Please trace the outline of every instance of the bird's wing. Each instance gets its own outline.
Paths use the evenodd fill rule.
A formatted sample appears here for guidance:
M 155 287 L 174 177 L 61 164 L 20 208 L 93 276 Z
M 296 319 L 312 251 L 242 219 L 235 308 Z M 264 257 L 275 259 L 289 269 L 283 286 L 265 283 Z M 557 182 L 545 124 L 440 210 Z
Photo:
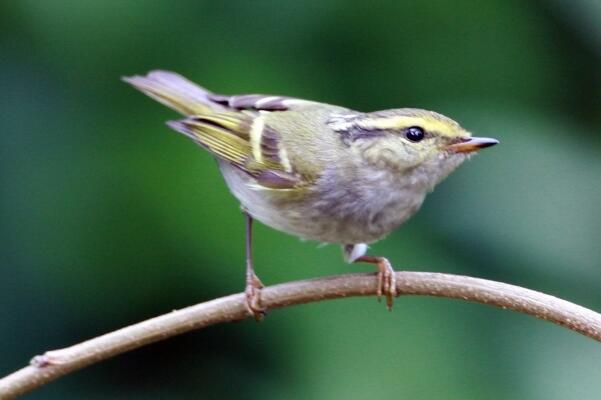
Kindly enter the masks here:
M 185 119 L 167 122 L 170 127 L 187 136 L 216 156 L 243 171 L 255 179 L 259 187 L 270 189 L 291 189 L 303 187 L 311 182 L 311 178 L 301 174 L 293 168 L 289 161 L 279 135 L 276 131 L 265 125 L 263 116 L 257 112 L 226 112 L 192 116 Z
M 213 93 L 199 86 L 176 73 L 156 70 L 144 76 L 135 76 L 122 79 L 152 98 L 187 116 L 185 119 L 167 122 L 170 127 L 187 136 L 219 158 L 228 162 L 253 177 L 259 187 L 269 189 L 291 189 L 303 187 L 311 182 L 311 177 L 301 173 L 292 166 L 278 132 L 265 124 L 265 113 L 294 110 L 315 102 L 282 96 L 262 95 L 257 94 L 226 96 Z

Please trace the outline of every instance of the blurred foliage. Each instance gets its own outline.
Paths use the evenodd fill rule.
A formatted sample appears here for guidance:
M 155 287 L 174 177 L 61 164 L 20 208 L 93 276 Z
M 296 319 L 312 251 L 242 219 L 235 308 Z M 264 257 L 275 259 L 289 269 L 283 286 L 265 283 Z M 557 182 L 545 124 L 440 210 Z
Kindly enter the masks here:
M 243 221 L 210 156 L 162 124 L 175 114 L 124 85 L 118 77 L 160 68 L 175 70 L 216 91 L 277 93 L 314 99 L 366 110 L 410 106 L 433 109 L 452 116 L 479 135 L 497 137 L 503 143 L 468 162 L 433 193 L 417 216 L 371 251 L 388 256 L 398 268 L 451 272 L 499 280 L 550 293 L 601 310 L 601 214 L 599 206 L 601 195 L 601 3 L 595 0 L 374 2 L 326 1 L 49 1 L 25 0 L 0 3 L 0 177 L 2 185 L 0 215 L 0 375 L 5 375 L 44 350 L 65 346 L 173 309 L 243 289 Z M 530 317 L 478 305 L 432 298 L 399 298 L 392 314 L 374 300 L 350 299 L 272 312 L 262 324 L 249 321 L 207 329 L 133 352 L 69 376 L 28 396 L 33 399 L 125 398 L 214 399 L 353 399 L 395 397 L 418 399 L 598 399 L 601 388 L 601 346 L 589 339 Z M 335 246 L 322 247 L 258 226 L 255 255 L 258 273 L 266 284 L 369 268 L 344 265 Z

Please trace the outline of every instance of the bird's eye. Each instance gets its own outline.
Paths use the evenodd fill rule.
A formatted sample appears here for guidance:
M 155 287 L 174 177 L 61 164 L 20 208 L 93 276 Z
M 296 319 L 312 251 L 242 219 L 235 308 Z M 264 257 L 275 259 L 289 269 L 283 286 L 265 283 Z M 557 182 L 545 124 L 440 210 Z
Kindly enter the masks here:
M 421 127 L 413 126 L 406 129 L 405 135 L 407 139 L 413 142 L 417 142 L 421 141 L 424 137 L 425 136 L 424 131 Z

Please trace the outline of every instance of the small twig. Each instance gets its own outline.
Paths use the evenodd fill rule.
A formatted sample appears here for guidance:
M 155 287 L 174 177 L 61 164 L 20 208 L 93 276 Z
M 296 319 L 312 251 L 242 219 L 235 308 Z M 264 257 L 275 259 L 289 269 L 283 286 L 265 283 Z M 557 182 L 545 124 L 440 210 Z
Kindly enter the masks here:
M 106 334 L 67 348 L 47 352 L 43 355 L 34 357 L 30 365 L 0 380 L 0 399 L 12 399 L 71 372 L 133 349 L 180 334 L 220 323 L 248 318 L 244 293 L 224 297 L 182 309 Z M 528 314 L 566 327 L 601 342 L 601 314 L 560 299 L 524 288 L 487 280 L 446 274 L 417 272 L 396 272 L 397 292 L 401 295 L 425 295 L 459 299 L 487 304 Z M 376 280 L 373 274 L 349 274 L 281 284 L 264 288 L 261 295 L 261 303 L 268 309 L 281 308 L 292 305 L 345 297 L 374 295 L 376 291 Z

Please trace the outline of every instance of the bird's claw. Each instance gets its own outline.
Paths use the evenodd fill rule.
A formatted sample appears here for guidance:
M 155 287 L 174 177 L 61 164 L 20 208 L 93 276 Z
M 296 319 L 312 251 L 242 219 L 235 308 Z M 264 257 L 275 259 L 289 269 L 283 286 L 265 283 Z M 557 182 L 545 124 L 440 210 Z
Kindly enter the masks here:
M 377 261 L 377 266 L 378 270 L 377 275 L 378 282 L 377 283 L 377 292 L 376 292 L 379 302 L 383 294 L 386 298 L 387 309 L 392 310 L 394 297 L 397 297 L 396 284 L 396 277 L 395 272 L 387 258 L 379 257 Z
M 364 255 L 354 260 L 354 262 L 361 262 L 376 265 L 378 270 L 376 274 L 377 278 L 377 283 L 376 294 L 379 302 L 383 294 L 386 298 L 387 309 L 392 310 L 394 297 L 397 297 L 396 280 L 395 272 L 390 263 L 386 258 L 382 257 L 366 256 Z
M 257 276 L 253 273 L 251 276 L 247 277 L 247 281 L 245 291 L 246 300 L 245 303 L 246 308 L 250 315 L 254 317 L 257 322 L 263 319 L 266 313 L 266 308 L 261 305 L 261 300 L 260 298 L 261 290 L 264 286 Z

